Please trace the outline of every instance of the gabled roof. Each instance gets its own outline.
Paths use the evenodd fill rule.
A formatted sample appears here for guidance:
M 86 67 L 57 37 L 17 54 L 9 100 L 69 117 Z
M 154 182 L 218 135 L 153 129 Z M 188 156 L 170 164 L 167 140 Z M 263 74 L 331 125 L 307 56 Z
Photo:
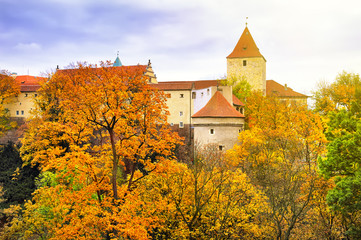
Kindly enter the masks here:
M 292 97 L 307 98 L 308 96 L 297 92 L 295 91 L 291 88 L 286 85 L 282 85 L 273 80 L 267 80 L 266 83 L 266 95 L 269 96 L 276 95 L 274 96 L 283 97 Z
M 219 91 L 217 91 L 212 97 L 206 105 L 196 113 L 191 116 L 194 118 L 216 117 L 219 118 L 242 118 L 245 116 L 244 115 L 240 113 L 232 107 L 230 103 L 224 98 L 223 94 Z
M 46 78 L 42 77 L 33 76 L 27 75 L 20 75 L 15 77 L 15 81 L 20 85 L 20 91 L 23 92 L 33 92 L 37 91 L 40 87 L 40 84 L 41 82 L 46 80 Z
M 254 41 L 252 36 L 249 31 L 247 27 L 246 27 L 243 32 L 239 40 L 231 54 L 226 58 L 230 58 L 249 57 L 260 57 L 264 58 L 260 52 L 255 42 Z
M 233 94 L 232 97 L 233 105 L 240 106 L 244 106 L 246 105 L 242 102 L 241 102 L 239 98 Z

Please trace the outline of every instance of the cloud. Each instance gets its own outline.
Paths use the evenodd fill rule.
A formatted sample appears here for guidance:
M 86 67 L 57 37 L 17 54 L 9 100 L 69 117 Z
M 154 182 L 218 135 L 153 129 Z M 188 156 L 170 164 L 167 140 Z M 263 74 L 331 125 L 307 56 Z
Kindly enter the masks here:
M 36 51 L 41 50 L 41 45 L 33 42 L 31 43 L 19 43 L 14 47 L 16 50 L 25 51 Z

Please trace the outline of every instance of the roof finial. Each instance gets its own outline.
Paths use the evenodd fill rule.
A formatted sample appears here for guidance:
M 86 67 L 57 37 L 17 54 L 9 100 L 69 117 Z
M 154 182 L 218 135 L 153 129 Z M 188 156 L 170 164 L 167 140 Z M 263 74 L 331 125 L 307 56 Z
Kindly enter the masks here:
M 246 28 L 248 24 L 247 22 L 248 18 L 249 17 L 246 17 Z

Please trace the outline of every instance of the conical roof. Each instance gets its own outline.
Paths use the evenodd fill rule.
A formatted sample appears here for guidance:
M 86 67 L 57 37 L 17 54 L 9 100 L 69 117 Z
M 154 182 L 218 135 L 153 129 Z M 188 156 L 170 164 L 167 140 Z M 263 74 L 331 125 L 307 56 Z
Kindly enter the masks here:
M 122 64 L 119 58 L 119 57 L 118 55 L 113 65 L 113 67 L 118 67 L 122 66 Z
M 239 112 L 231 106 L 231 105 L 225 98 L 221 92 L 217 91 L 205 106 L 192 116 L 193 118 L 210 117 L 215 117 L 224 118 L 228 117 L 235 118 L 242 118 L 245 116 Z
M 253 38 L 248 29 L 248 27 L 246 27 L 243 32 L 237 44 L 232 52 L 227 58 L 231 58 L 248 57 L 263 57 L 253 39 Z

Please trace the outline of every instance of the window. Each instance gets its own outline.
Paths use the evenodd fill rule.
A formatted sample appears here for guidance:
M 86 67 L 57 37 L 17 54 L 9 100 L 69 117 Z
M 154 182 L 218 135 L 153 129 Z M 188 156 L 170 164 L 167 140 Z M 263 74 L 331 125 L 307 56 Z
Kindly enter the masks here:
M 214 129 L 210 129 L 210 134 L 213 135 L 214 133 Z
M 37 97 L 37 94 L 34 94 L 35 97 Z
M 243 66 L 247 66 L 247 61 L 245 60 L 243 60 Z
M 184 94 L 180 94 L 180 98 L 184 98 Z
M 224 146 L 220 145 L 219 144 L 219 149 L 221 152 L 224 148 Z
M 179 122 L 179 128 L 183 128 L 184 126 L 183 122 Z
M 196 99 L 196 92 L 192 92 L 192 99 Z
M 201 94 L 201 97 L 203 97 L 204 93 L 203 95 L 203 91 Z
M 21 105 L 21 102 L 18 104 Z
M 210 93 L 210 89 L 207 89 L 207 95 L 211 94 Z
M 22 109 L 21 114 L 22 115 L 24 115 L 24 111 Z
M 28 95 L 29 94 L 25 93 L 25 97 L 28 97 Z
M 174 126 L 174 123 L 170 123 L 170 126 Z
M 180 111 L 179 114 L 181 116 L 183 116 L 183 111 Z
M 16 115 L 19 115 L 19 111 L 16 111 Z

